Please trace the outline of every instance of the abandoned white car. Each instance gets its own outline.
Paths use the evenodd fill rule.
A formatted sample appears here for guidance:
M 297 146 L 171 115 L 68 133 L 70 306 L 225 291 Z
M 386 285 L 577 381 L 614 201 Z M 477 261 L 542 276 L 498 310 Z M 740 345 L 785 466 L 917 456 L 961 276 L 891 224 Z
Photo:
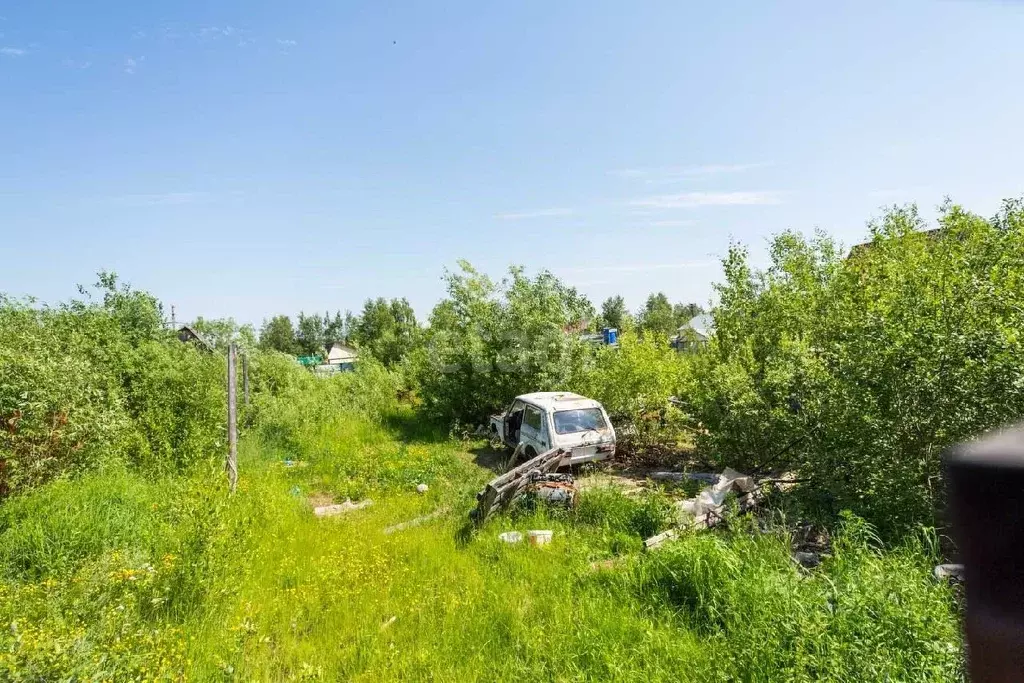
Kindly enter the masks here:
M 504 413 L 491 416 L 490 429 L 501 441 L 511 448 L 522 446 L 523 459 L 530 459 L 553 448 L 561 448 L 571 453 L 560 462 L 564 466 L 611 458 L 615 453 L 616 435 L 606 412 L 599 402 L 570 392 L 537 392 L 518 396 Z

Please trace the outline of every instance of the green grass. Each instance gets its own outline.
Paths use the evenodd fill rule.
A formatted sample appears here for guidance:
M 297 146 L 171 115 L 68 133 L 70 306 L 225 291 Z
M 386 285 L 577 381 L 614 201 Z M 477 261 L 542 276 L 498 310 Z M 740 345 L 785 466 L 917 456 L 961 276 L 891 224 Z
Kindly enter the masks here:
M 0 506 L 0 680 L 515 680 L 758 681 L 803 680 L 949 680 L 957 677 L 962 657 L 952 594 L 929 578 L 930 546 L 921 544 L 880 552 L 856 519 L 839 534 L 835 557 L 809 575 L 788 560 L 788 540 L 782 532 L 754 533 L 747 529 L 688 537 L 645 555 L 640 540 L 665 524 L 668 505 L 659 494 L 631 499 L 609 490 L 589 491 L 572 512 L 525 504 L 471 532 L 464 523 L 476 489 L 492 475 L 475 464 L 466 444 L 417 426 L 405 410 L 377 423 L 343 414 L 318 428 L 265 442 L 253 433 L 242 443 L 240 490 L 230 498 L 216 467 L 186 477 L 148 480 L 127 471 L 107 471 L 47 486 Z M 311 494 L 374 499 L 374 506 L 338 518 L 316 519 L 305 498 Z M 553 528 L 556 540 L 546 548 L 502 544 L 498 532 Z M 388 536 L 383 528 L 447 506 L 448 515 Z M 621 561 L 596 571 L 591 563 L 615 557 Z M 431 486 L 426 496 L 413 491 L 421 480 Z

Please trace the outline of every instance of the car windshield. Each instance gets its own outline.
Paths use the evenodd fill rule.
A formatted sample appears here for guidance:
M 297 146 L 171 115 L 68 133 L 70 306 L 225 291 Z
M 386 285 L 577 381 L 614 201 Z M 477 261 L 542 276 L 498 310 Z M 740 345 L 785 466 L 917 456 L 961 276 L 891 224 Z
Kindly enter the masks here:
M 591 430 L 597 430 L 604 429 L 606 425 L 602 412 L 599 408 L 588 408 L 559 411 L 554 413 L 554 424 L 557 434 L 568 434 Z

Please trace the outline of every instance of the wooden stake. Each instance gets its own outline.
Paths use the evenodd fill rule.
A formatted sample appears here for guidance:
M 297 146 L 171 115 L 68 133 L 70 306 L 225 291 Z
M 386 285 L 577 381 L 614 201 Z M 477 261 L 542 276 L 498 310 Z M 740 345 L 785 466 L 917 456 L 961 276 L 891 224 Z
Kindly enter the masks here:
M 237 353 L 235 343 L 230 343 L 228 351 L 228 370 L 227 374 L 228 392 L 228 453 L 225 467 L 227 472 L 230 492 L 234 493 L 237 483 L 238 476 L 237 463 L 237 415 L 236 402 L 237 396 L 236 357 Z

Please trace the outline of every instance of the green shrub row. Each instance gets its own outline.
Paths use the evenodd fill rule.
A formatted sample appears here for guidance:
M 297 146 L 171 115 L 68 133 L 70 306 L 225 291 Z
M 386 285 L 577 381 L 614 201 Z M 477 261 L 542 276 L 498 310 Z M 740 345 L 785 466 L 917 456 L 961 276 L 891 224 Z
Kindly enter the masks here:
M 824 234 L 810 240 L 788 232 L 772 243 L 770 265 L 761 271 L 751 267 L 744 249 L 735 246 L 725 261 L 725 282 L 718 287 L 719 304 L 713 311 L 717 331 L 706 352 L 696 355 L 683 392 L 703 454 L 721 463 L 752 470 L 794 470 L 809 480 L 818 504 L 828 515 L 850 508 L 876 525 L 884 535 L 909 530 L 919 523 L 932 524 L 943 505 L 940 459 L 945 447 L 1024 417 L 1024 203 L 1008 201 L 999 215 L 987 220 L 951 205 L 943 207 L 937 228 L 929 231 L 914 209 L 895 209 L 871 227 L 872 241 L 845 254 Z

